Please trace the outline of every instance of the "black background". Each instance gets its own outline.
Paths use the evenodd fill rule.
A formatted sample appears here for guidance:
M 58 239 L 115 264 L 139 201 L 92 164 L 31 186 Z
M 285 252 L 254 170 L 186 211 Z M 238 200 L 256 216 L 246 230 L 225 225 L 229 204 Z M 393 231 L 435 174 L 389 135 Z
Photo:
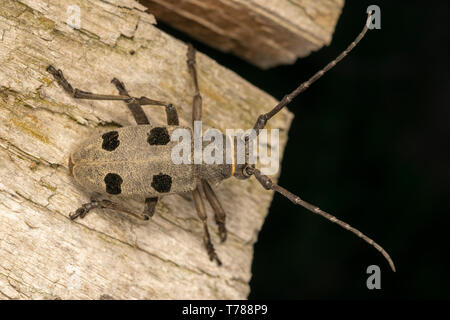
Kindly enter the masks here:
M 448 23 L 449 1 L 347 1 L 335 32 L 331 45 L 294 64 L 263 71 L 237 58 L 214 50 L 162 24 L 161 28 L 181 39 L 192 42 L 197 48 L 259 87 L 279 99 L 337 56 L 359 33 L 365 21 L 366 8 L 373 3 L 381 7 L 381 30 L 370 30 L 358 47 L 334 69 L 289 105 L 289 109 L 295 114 L 283 160 L 279 184 L 354 226 L 374 239 L 390 253 L 397 267 L 397 273 L 391 272 L 386 262 L 378 252 L 352 234 L 276 195 L 256 245 L 250 299 L 288 299 L 311 298 L 315 299 L 376 298 L 450 298 L 449 238 L 450 214 L 447 200 L 450 188 L 449 30 Z M 368 290 L 366 286 L 366 267 L 372 264 L 381 266 L 381 290 Z

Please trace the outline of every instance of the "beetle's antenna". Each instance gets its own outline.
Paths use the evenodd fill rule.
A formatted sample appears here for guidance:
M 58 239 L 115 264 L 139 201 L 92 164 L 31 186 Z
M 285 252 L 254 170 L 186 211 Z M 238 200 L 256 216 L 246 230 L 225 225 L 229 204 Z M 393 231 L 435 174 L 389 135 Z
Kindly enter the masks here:
M 389 255 L 381 246 L 361 232 L 348 224 L 338 219 L 334 216 L 307 202 L 298 197 L 282 187 L 271 181 L 271 179 L 252 166 L 246 166 L 244 170 L 247 175 L 254 175 L 256 179 L 260 182 L 263 187 L 268 190 L 273 190 L 281 194 L 287 198 L 295 204 L 302 206 L 308 210 L 321 216 L 332 222 L 337 224 L 343 228 L 353 233 L 371 245 L 383 255 L 388 262 L 392 270 L 395 272 L 396 270 L 393 262 Z
M 269 120 L 274 116 L 292 101 L 295 97 L 308 88 L 316 81 L 323 76 L 326 72 L 330 70 L 337 64 L 346 56 L 350 53 L 350 52 L 362 39 L 365 35 L 368 29 L 368 27 L 371 21 L 371 14 L 369 11 L 368 16 L 365 24 L 363 29 L 353 42 L 335 59 L 326 65 L 323 69 L 319 71 L 289 94 L 285 95 L 281 101 L 270 111 L 268 113 L 262 114 L 259 116 L 254 126 L 254 130 L 256 131 L 256 136 L 259 134 L 260 130 L 264 128 L 268 120 Z

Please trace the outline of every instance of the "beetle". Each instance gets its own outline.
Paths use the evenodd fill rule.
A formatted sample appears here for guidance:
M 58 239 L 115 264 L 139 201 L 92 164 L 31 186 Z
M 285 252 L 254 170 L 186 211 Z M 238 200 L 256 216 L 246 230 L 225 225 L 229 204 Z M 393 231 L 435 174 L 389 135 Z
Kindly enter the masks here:
M 90 138 L 70 155 L 69 170 L 76 181 L 88 191 L 95 195 L 89 203 L 84 204 L 71 215 L 70 219 L 82 218 L 93 208 L 109 208 L 145 220 L 153 216 L 158 199 L 169 194 L 191 192 L 198 215 L 203 225 L 204 232 L 203 241 L 207 252 L 211 261 L 215 260 L 218 265 L 222 264 L 214 249 L 208 229 L 206 212 L 202 197 L 203 193 L 213 209 L 221 241 L 225 241 L 227 236 L 226 215 L 211 185 L 229 178 L 247 179 L 254 176 L 265 189 L 276 191 L 294 203 L 335 223 L 358 236 L 378 250 L 385 258 L 394 272 L 395 267 L 389 255 L 383 248 L 361 232 L 330 214 L 307 202 L 275 183 L 248 161 L 248 150 L 250 141 L 256 137 L 248 135 L 244 137 L 247 154 L 243 164 L 237 162 L 236 147 L 231 155 L 231 163 L 217 164 L 175 164 L 171 158 L 171 151 L 175 144 L 170 138 L 172 132 L 177 129 L 193 130 L 179 125 L 178 115 L 175 107 L 170 103 L 142 97 L 138 98 L 130 96 L 124 84 L 116 78 L 111 81 L 117 88 L 119 95 L 105 95 L 74 89 L 64 76 L 62 71 L 50 65 L 47 70 L 64 90 L 74 98 L 81 99 L 124 101 L 138 125 L 119 128 Z M 269 120 L 290 103 L 294 98 L 336 65 L 355 47 L 366 34 L 371 16 L 370 12 L 363 29 L 356 38 L 340 55 L 282 99 L 272 110 L 258 117 L 253 128 L 257 136 Z M 195 87 L 193 102 L 192 124 L 201 120 L 202 100 L 197 78 L 195 51 L 192 45 L 188 45 L 187 66 Z M 104 195 L 143 198 L 145 203 L 144 211 L 140 213 L 132 212 L 117 202 L 99 198 Z M 165 107 L 167 126 L 155 126 L 150 123 L 142 108 L 145 104 Z M 231 146 L 236 146 L 237 140 L 223 135 L 224 142 L 230 139 Z M 223 154 L 228 153 L 224 147 Z

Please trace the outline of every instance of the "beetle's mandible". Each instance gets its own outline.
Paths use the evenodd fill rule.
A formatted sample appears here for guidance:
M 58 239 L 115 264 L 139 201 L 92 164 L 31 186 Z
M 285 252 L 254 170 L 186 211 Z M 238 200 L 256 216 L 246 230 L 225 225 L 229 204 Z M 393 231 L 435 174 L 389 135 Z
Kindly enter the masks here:
M 231 155 L 232 163 L 216 164 L 174 164 L 171 158 L 171 151 L 175 143 L 171 141 L 170 137 L 173 130 L 180 128 L 177 111 L 171 103 L 151 99 L 144 97 L 137 98 L 130 96 L 123 83 L 115 78 L 111 81 L 118 89 L 119 95 L 104 95 L 74 89 L 61 72 L 50 65 L 47 70 L 67 93 L 76 99 L 115 100 L 125 102 L 138 125 L 119 128 L 90 138 L 70 155 L 69 170 L 74 179 L 89 192 L 96 195 L 90 202 L 85 204 L 70 215 L 71 219 L 82 218 L 93 208 L 107 208 L 131 215 L 140 219 L 147 220 L 153 215 L 159 197 L 175 193 L 191 192 L 198 215 L 203 224 L 204 232 L 204 244 L 210 259 L 221 265 L 221 261 L 215 251 L 208 229 L 206 212 L 202 197 L 203 193 L 214 211 L 221 241 L 225 242 L 227 235 L 226 214 L 210 184 L 232 177 L 240 179 L 247 179 L 254 176 L 265 189 L 278 192 L 296 204 L 302 206 L 312 212 L 318 214 L 352 232 L 373 246 L 385 257 L 394 272 L 395 268 L 391 258 L 383 248 L 358 230 L 346 223 L 310 204 L 278 185 L 247 161 L 248 153 L 244 164 L 238 164 L 236 160 L 236 147 Z M 281 100 L 272 110 L 258 117 L 254 127 L 257 136 L 269 120 L 285 107 L 300 93 L 305 90 L 346 56 L 366 34 L 371 16 L 369 12 L 368 19 L 362 31 L 356 38 L 339 56 Z M 187 65 L 195 87 L 193 102 L 192 122 L 201 120 L 202 108 L 202 101 L 197 78 L 195 49 L 189 44 L 187 56 Z M 141 214 L 133 212 L 116 202 L 100 198 L 103 196 L 141 197 L 146 200 L 144 210 Z M 167 118 L 167 126 L 152 126 L 142 108 L 143 105 L 164 106 Z M 256 138 L 247 136 L 245 142 L 247 151 L 250 140 Z M 224 146 L 229 138 L 223 134 Z M 235 145 L 238 141 L 232 140 L 230 145 Z M 226 148 L 222 151 L 226 157 Z

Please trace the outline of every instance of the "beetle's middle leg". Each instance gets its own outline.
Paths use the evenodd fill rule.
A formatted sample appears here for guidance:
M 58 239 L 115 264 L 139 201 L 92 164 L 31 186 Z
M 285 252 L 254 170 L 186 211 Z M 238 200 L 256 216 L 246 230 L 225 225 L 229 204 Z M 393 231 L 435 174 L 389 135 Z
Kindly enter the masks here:
M 57 70 L 52 66 L 48 66 L 47 71 L 52 74 L 60 86 L 68 93 L 75 98 L 101 100 L 121 100 L 125 102 L 136 120 L 137 124 L 150 124 L 150 123 L 142 108 L 142 105 L 150 104 L 166 106 L 166 109 L 168 124 L 178 125 L 178 116 L 176 110 L 172 104 L 168 104 L 163 102 L 149 99 L 145 97 L 142 97 L 138 99 L 131 97 L 122 82 L 115 78 L 111 82 L 115 85 L 119 92 L 120 96 L 108 95 L 101 95 L 74 89 L 64 76 L 62 70 Z M 154 197 L 145 199 L 145 206 L 143 214 L 138 214 L 129 211 L 125 208 L 108 200 L 93 200 L 89 203 L 84 204 L 71 216 L 71 219 L 82 218 L 92 209 L 100 207 L 101 208 L 108 208 L 128 214 L 142 220 L 148 220 L 154 213 L 156 205 L 158 201 L 158 197 Z
M 143 220 L 149 220 L 149 218 L 153 213 L 146 212 L 144 209 L 144 214 L 139 214 L 131 211 L 119 204 L 108 200 L 101 200 L 91 199 L 90 203 L 85 203 L 78 209 L 73 214 L 69 215 L 70 219 L 73 220 L 77 218 L 84 218 L 89 211 L 96 208 L 105 208 L 114 210 L 123 213 L 130 215 L 138 219 Z M 146 202 L 147 204 L 147 199 Z
M 194 84 L 195 92 L 193 99 L 192 122 L 193 127 L 195 121 L 201 121 L 202 115 L 202 97 L 200 93 L 198 82 L 197 72 L 196 67 L 196 59 L 195 57 L 196 51 L 192 44 L 188 44 L 187 61 L 188 69 L 191 76 Z
M 193 80 L 195 91 L 193 100 L 192 123 L 193 126 L 195 121 L 200 121 L 202 117 L 202 97 L 199 88 L 197 72 L 196 67 L 196 60 L 195 56 L 196 52 L 194 47 L 190 43 L 188 46 L 187 59 L 187 63 L 190 74 Z M 207 199 L 213 209 L 215 213 L 215 220 L 218 226 L 221 240 L 223 243 L 226 239 L 227 235 L 226 225 L 225 222 L 226 218 L 226 214 L 221 205 L 215 193 L 207 180 L 202 179 L 201 181 Z

